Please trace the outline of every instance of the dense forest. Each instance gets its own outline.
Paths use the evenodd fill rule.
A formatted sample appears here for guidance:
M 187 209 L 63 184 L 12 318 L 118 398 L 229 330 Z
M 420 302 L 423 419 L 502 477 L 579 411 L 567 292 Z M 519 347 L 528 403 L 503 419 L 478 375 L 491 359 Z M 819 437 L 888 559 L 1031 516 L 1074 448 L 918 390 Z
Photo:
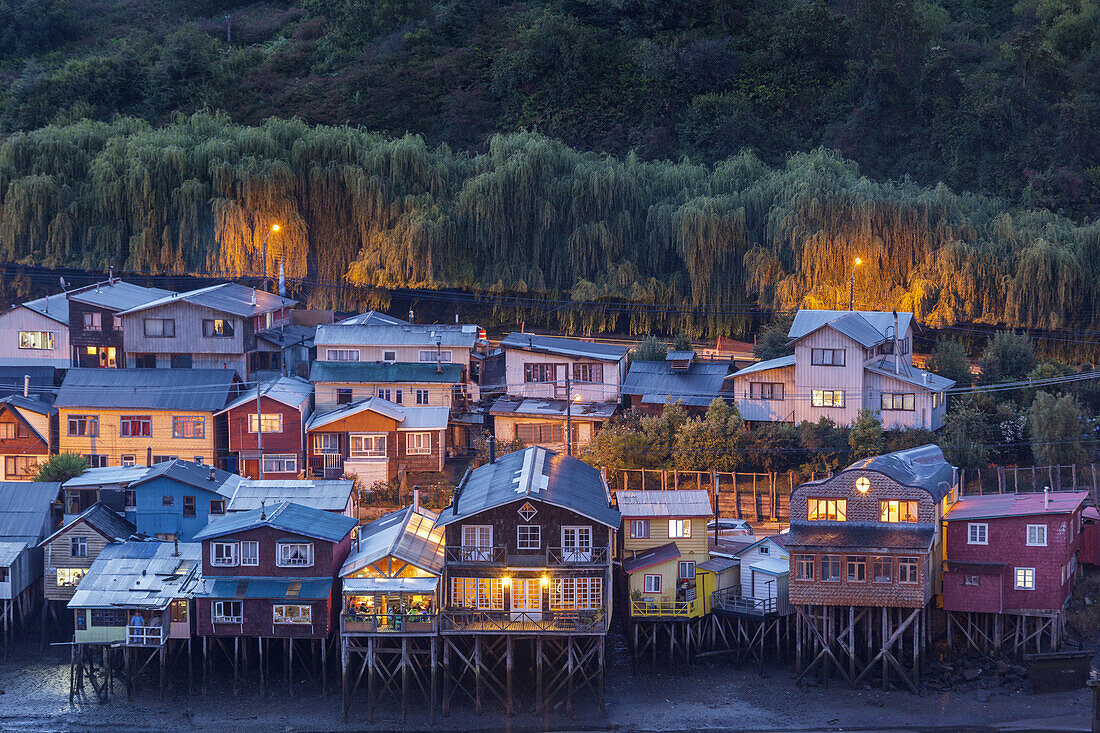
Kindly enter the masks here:
M 282 256 L 290 277 L 388 287 L 450 287 L 568 301 L 661 304 L 660 308 L 552 309 L 555 325 L 576 330 L 687 331 L 693 335 L 744 333 L 747 309 L 845 305 L 852 259 L 863 258 L 854 289 L 857 306 L 910 308 L 932 325 L 965 321 L 1054 328 L 1100 328 L 1100 222 L 1100 7 L 1095 0 L 918 0 L 837 2 L 818 0 L 533 0 L 508 4 L 485 0 L 316 0 L 256 2 L 225 0 L 0 0 L 0 260 L 142 271 L 256 273 L 259 245 L 276 221 L 269 271 Z M 361 306 L 363 298 L 344 290 L 319 288 L 311 296 L 318 305 Z

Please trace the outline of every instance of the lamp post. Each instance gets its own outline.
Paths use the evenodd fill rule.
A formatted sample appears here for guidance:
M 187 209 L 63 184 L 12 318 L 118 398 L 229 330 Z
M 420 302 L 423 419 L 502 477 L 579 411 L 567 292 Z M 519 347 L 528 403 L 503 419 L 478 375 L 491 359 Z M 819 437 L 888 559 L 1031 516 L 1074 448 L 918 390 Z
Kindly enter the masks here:
M 261 289 L 266 289 L 267 277 L 266 261 L 267 259 L 267 243 L 269 238 L 272 234 L 280 231 L 280 224 L 275 223 L 265 235 L 262 246 L 262 267 L 263 279 Z
M 855 270 L 861 263 L 861 259 L 856 256 L 852 269 L 849 285 L 849 311 L 854 310 L 854 282 Z

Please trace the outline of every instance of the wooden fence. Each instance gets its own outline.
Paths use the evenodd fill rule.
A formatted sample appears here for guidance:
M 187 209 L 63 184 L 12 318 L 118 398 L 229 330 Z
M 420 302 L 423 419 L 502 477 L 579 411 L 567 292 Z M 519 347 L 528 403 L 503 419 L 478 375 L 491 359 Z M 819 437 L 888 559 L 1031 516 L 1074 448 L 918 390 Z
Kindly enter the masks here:
M 960 471 L 959 483 L 962 495 L 973 495 L 1038 492 L 1048 488 L 1053 491 L 1089 491 L 1093 505 L 1097 505 L 1098 473 L 1096 463 L 1080 465 L 1021 466 L 991 466 L 987 468 Z

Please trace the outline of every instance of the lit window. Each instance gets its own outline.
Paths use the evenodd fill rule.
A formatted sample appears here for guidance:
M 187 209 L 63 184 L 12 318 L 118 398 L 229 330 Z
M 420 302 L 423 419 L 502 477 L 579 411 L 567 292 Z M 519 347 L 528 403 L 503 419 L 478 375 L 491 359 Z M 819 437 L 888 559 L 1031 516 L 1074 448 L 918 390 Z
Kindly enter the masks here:
M 668 523 L 668 535 L 670 539 L 682 539 L 691 537 L 691 531 L 690 520 L 684 519 L 670 519 Z
M 1015 569 L 1015 589 L 1020 590 L 1035 590 L 1035 568 L 1027 568 L 1019 567 Z
M 307 605 L 273 604 L 273 623 L 278 624 L 301 624 L 308 625 L 312 623 L 311 612 L 311 606 Z
M 56 582 L 59 587 L 76 587 L 89 570 L 84 568 L 56 568 Z
M 51 332 L 29 331 L 20 331 L 18 335 L 18 348 L 32 350 L 52 350 L 54 347 L 54 334 Z
M 812 406 L 817 407 L 829 407 L 842 408 L 844 405 L 844 391 L 840 390 L 812 390 L 811 396 L 812 398 Z
M 225 319 L 203 319 L 203 337 L 230 338 L 234 336 L 235 331 L 233 322 Z
M 833 499 L 811 498 L 807 500 L 807 519 L 810 521 L 846 521 L 846 499 Z
M 280 413 L 262 413 L 262 415 L 253 414 L 249 414 L 249 433 L 257 433 L 262 427 L 262 432 L 267 433 L 279 433 L 283 432 L 283 415 Z
M 889 523 L 916 523 L 918 520 L 917 509 L 919 504 L 915 501 L 883 500 L 879 502 L 880 514 L 880 522 Z

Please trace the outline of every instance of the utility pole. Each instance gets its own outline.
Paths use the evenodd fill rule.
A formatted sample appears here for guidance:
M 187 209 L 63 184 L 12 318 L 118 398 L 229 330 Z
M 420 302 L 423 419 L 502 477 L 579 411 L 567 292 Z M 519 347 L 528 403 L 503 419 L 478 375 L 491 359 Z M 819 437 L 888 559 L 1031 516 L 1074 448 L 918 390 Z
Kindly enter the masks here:
M 856 256 L 852 269 L 849 284 L 849 311 L 854 310 L 854 282 L 855 270 L 861 263 L 861 259 Z
M 567 403 L 566 412 L 566 432 L 565 439 L 567 447 L 567 455 L 572 457 L 571 412 L 572 399 L 571 390 L 571 380 L 567 373 L 566 380 L 566 399 Z
M 257 394 L 256 398 L 257 416 L 257 431 L 258 453 L 258 474 L 259 480 L 263 480 L 264 476 L 263 461 L 263 430 L 262 419 L 261 396 L 262 391 L 260 383 L 257 380 L 256 388 Z

